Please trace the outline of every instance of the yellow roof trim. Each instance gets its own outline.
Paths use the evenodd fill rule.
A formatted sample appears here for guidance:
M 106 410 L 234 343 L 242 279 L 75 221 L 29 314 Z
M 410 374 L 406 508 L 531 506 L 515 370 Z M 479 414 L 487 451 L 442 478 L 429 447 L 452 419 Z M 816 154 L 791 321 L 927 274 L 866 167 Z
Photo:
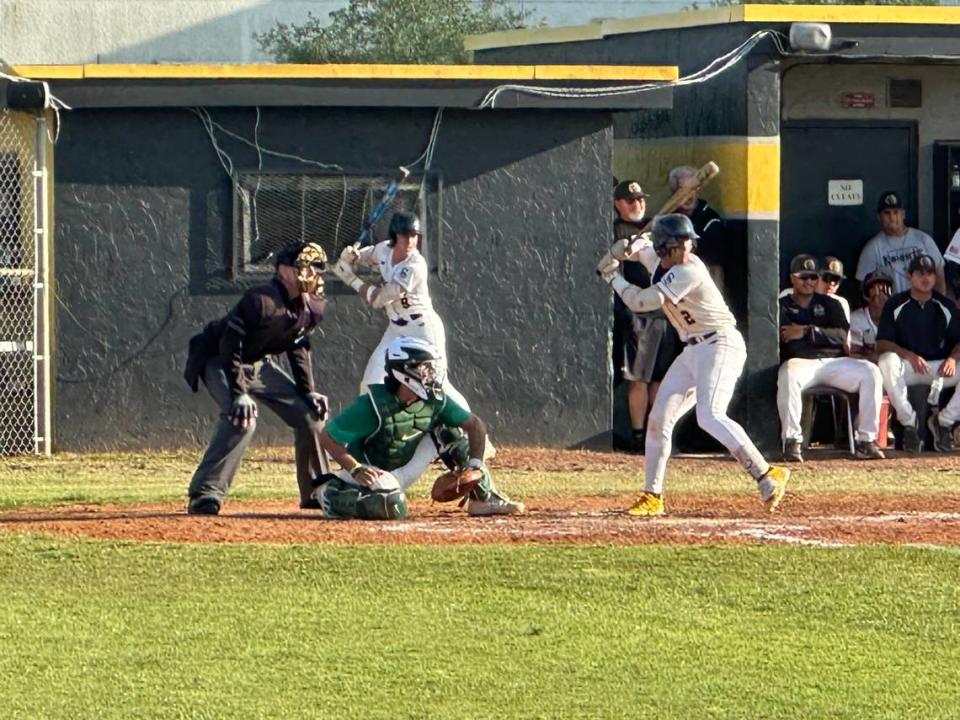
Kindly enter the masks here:
M 927 24 L 936 25 L 960 23 L 960 7 L 871 5 L 774 5 L 761 4 L 741 6 L 745 22 L 824 22 L 870 24 Z
M 13 68 L 21 76 L 39 79 L 337 79 L 508 81 L 558 80 L 626 81 L 676 79 L 678 72 L 676 66 L 498 65 L 395 65 L 349 64 L 307 65 L 285 64 L 155 65 L 88 64 L 84 65 L 20 65 Z
M 783 22 L 819 22 L 873 24 L 953 25 L 960 24 L 960 7 L 881 5 L 793 5 L 748 4 L 621 19 L 610 19 L 582 25 L 553 28 L 539 28 L 466 36 L 464 47 L 471 51 L 508 47 L 601 39 L 613 35 L 743 22 L 758 23 Z
M 591 66 L 559 65 L 561 66 L 535 66 L 535 80 L 581 80 L 604 81 L 670 81 L 675 80 L 680 76 L 677 66 L 621 66 L 617 65 Z
M 50 65 L 30 64 L 14 65 L 13 68 L 14 72 L 18 75 L 26 78 L 41 79 L 83 79 L 83 65 Z

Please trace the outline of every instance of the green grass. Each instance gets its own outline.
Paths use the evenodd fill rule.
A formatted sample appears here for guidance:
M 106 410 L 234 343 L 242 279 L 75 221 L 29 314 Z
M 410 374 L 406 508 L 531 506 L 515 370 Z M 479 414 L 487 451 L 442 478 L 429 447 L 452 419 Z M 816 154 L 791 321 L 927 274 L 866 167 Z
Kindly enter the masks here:
M 0 510 L 29 506 L 39 507 L 75 503 L 132 503 L 183 500 L 200 451 L 172 451 L 152 453 L 61 454 L 50 457 L 0 458 Z M 957 494 L 960 490 L 960 458 L 927 456 L 914 468 L 893 467 L 880 463 L 850 463 L 834 466 L 822 463 L 794 468 L 791 490 L 804 493 L 913 494 Z M 633 465 L 603 467 L 602 454 L 589 469 L 570 471 L 529 471 L 493 469 L 498 484 L 507 492 L 522 497 L 613 495 L 634 492 L 642 486 L 642 458 Z M 231 500 L 298 497 L 291 451 L 287 448 L 250 450 L 231 492 Z M 670 493 L 753 494 L 755 489 L 734 461 L 674 460 L 668 465 L 667 486 Z M 422 481 L 413 487 L 411 495 L 423 498 L 429 491 L 430 481 Z
M 960 636 L 955 554 L 892 547 L 832 550 L 771 547 L 394 547 L 144 545 L 0 535 L 0 690 L 5 718 L 740 718 L 956 718 Z

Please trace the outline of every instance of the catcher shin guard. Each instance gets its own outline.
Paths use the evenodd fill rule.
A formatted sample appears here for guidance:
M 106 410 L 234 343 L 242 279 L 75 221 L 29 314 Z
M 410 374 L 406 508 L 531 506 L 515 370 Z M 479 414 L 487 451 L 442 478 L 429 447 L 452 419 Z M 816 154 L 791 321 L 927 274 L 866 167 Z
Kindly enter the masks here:
M 325 514 L 331 517 L 350 519 L 381 520 L 394 520 L 406 517 L 408 510 L 407 500 L 403 490 L 378 491 L 349 484 L 338 478 L 332 478 L 321 486 L 315 494 Z

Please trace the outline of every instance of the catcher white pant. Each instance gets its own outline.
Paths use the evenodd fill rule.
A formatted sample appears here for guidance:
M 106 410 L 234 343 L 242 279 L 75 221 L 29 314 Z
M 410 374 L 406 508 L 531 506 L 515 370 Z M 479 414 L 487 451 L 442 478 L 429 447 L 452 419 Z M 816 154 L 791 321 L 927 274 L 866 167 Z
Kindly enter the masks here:
M 404 465 L 389 472 L 385 471 L 370 489 L 388 491 L 398 488 L 405 491 L 425 473 L 431 464 L 438 456 L 436 446 L 429 434 L 421 439 L 413 456 L 409 462 Z M 341 470 L 335 473 L 341 480 L 352 485 L 359 485 L 346 470 Z
M 649 492 L 662 494 L 666 464 L 671 453 L 673 428 L 678 419 L 695 404 L 699 426 L 724 445 L 728 450 L 755 479 L 759 479 L 770 469 L 768 464 L 740 425 L 727 416 L 727 409 L 746 359 L 746 349 L 741 335 L 735 328 L 721 330 L 705 341 L 688 345 L 669 368 L 662 382 L 649 417 L 646 436 L 645 489 Z
M 857 441 L 876 441 L 879 429 L 879 411 L 882 400 L 883 384 L 879 368 L 868 361 L 846 357 L 813 359 L 795 358 L 786 361 L 779 367 L 777 401 L 783 441 L 791 440 L 802 441 L 801 417 L 802 413 L 802 391 L 814 386 L 826 386 L 859 395 L 859 411 L 855 436 Z
M 437 370 L 442 372 L 444 377 L 443 388 L 445 393 L 464 409 L 471 410 L 464 396 L 450 384 L 447 372 L 445 331 L 441 318 L 434 312 L 426 311 L 412 315 L 402 326 L 395 321 L 390 322 L 380 342 L 371 355 L 366 366 L 360 388 L 361 394 L 366 392 L 369 385 L 383 383 L 386 374 L 385 357 L 388 346 L 395 339 L 403 336 L 419 338 L 428 341 L 441 352 L 442 358 L 438 365 Z
M 881 355 L 878 360 L 880 371 L 885 389 L 895 410 L 898 421 L 905 427 L 916 423 L 916 413 L 908 401 L 907 387 L 915 385 L 930 385 L 938 375 L 942 360 L 927 360 L 931 372 L 924 374 L 917 373 L 910 364 L 899 357 L 896 353 L 889 352 Z M 938 419 L 941 425 L 948 427 L 960 421 L 960 391 L 956 391 L 947 405 L 940 411 Z M 943 388 L 954 387 L 960 382 L 960 375 L 956 374 L 943 378 Z

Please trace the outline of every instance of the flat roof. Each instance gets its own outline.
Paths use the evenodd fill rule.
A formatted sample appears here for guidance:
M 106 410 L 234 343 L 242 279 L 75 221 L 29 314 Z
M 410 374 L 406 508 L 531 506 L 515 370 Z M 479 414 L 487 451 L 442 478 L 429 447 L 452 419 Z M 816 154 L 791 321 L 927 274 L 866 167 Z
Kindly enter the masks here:
M 622 19 L 599 20 L 582 25 L 551 28 L 533 28 L 468 36 L 465 40 L 465 48 L 470 51 L 507 47 L 598 40 L 613 35 L 733 23 L 758 23 L 825 22 L 830 23 L 930 25 L 960 25 L 960 7 L 885 5 L 792 5 L 747 4 L 708 9 Z
M 426 65 L 338 64 L 87 64 L 83 65 L 18 65 L 12 69 L 22 77 L 48 81 L 55 96 L 72 108 L 235 106 L 418 107 L 444 107 L 473 109 L 490 106 L 499 109 L 535 108 L 617 110 L 672 107 L 672 90 L 668 83 L 679 78 L 678 66 L 588 65 Z M 639 87 L 639 92 L 603 94 L 603 88 Z M 585 87 L 598 92 L 562 92 Z M 490 97 L 497 97 L 494 106 L 484 102 Z
M 114 79 L 136 80 L 157 79 L 251 80 L 288 79 L 350 80 L 508 81 L 565 80 L 576 81 L 666 81 L 678 79 L 677 66 L 581 65 L 434 65 L 360 64 L 83 64 L 79 65 L 18 65 L 13 68 L 17 74 L 32 79 L 55 80 Z

